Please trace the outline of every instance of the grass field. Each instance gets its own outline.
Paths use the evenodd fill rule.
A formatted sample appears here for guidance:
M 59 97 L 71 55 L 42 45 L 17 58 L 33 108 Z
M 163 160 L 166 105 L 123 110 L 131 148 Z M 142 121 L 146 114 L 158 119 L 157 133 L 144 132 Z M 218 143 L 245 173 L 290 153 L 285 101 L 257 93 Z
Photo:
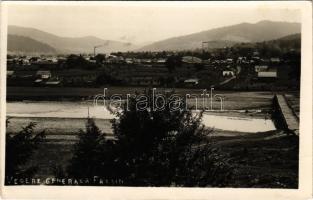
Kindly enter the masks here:
M 82 87 L 32 87 L 9 86 L 7 89 L 7 96 L 11 97 L 24 96 L 30 98 L 34 96 L 46 96 L 44 95 L 52 96 L 56 95 L 63 96 L 71 96 L 75 97 L 95 95 L 104 93 L 104 88 L 107 88 L 106 93 L 109 96 L 113 94 L 121 94 L 125 96 L 127 94 L 134 94 L 137 92 L 141 92 L 146 90 L 150 87 L 144 87 L 112 86 L 106 86 L 94 88 Z M 176 94 L 184 95 L 187 94 L 202 94 L 204 89 L 207 89 L 207 93 L 210 93 L 210 88 L 197 89 L 193 88 L 175 88 L 174 90 Z M 268 94 L 272 92 L 260 91 L 261 92 L 240 91 L 213 91 L 214 94 L 220 93 L 223 94 L 229 94 L 234 93 L 236 94 L 253 93 L 257 96 L 264 96 L 264 94 Z M 156 93 L 159 92 L 170 91 L 174 88 L 160 88 L 156 87 Z
M 94 96 L 100 94 L 104 94 L 104 88 L 54 88 L 32 87 L 7 87 L 7 100 L 47 100 L 51 101 L 55 100 L 62 101 L 75 101 L 84 101 L 88 100 L 92 101 Z M 235 110 L 258 109 L 269 109 L 271 105 L 273 96 L 273 92 L 247 92 L 225 91 L 213 91 L 213 95 L 219 95 L 223 96 L 224 108 L 226 110 Z M 187 100 L 189 106 L 195 107 L 196 104 L 198 109 L 200 109 L 203 107 L 203 97 L 200 95 L 203 94 L 203 90 L 199 89 L 189 89 L 177 88 L 174 93 L 178 95 L 182 98 L 186 99 L 186 94 L 190 94 L 191 98 Z M 109 97 L 114 94 L 122 95 L 123 98 L 126 98 L 126 94 L 134 95 L 138 92 L 141 92 L 145 90 L 145 88 L 132 87 L 109 87 L 106 91 L 106 97 Z M 219 111 L 220 107 L 220 101 L 217 97 L 213 101 L 213 108 Z M 209 97 L 205 103 L 207 108 L 210 108 L 210 99 Z M 157 88 L 156 93 L 157 94 L 167 89 Z
M 279 131 L 264 132 L 258 133 L 245 133 L 227 132 L 219 131 L 211 135 L 212 142 L 212 146 L 219 149 L 221 153 L 229 159 L 234 170 L 234 174 L 226 187 L 255 188 L 298 188 L 298 138 L 291 136 L 286 136 L 286 134 Z M 50 142 L 42 144 L 33 156 L 28 165 L 34 164 L 40 167 L 36 174 L 36 178 L 44 179 L 48 177 L 52 177 L 66 169 L 72 154 L 73 146 L 76 140 L 67 139 L 62 141 L 56 141 L 50 138 Z
M 294 136 L 287 136 L 283 131 L 271 131 L 269 132 L 249 134 L 245 134 L 222 136 L 217 136 L 213 139 L 216 146 L 220 148 L 221 152 L 229 157 L 234 169 L 234 175 L 231 180 L 229 187 L 244 187 L 251 188 L 249 187 L 264 188 L 298 188 L 298 154 L 299 145 L 298 137 Z
M 36 130 L 39 131 L 46 130 L 44 131 L 48 134 L 65 135 L 72 135 L 76 133 L 81 129 L 85 129 L 86 119 L 82 118 L 58 118 L 28 117 L 14 117 L 9 119 L 10 122 L 7 128 L 7 132 L 10 133 L 15 133 L 21 130 L 21 128 L 27 126 L 30 122 L 34 122 L 38 125 L 36 125 Z M 112 134 L 112 132 L 110 120 L 102 119 L 95 119 L 95 121 L 100 130 L 101 130 L 106 133 L 111 134 Z

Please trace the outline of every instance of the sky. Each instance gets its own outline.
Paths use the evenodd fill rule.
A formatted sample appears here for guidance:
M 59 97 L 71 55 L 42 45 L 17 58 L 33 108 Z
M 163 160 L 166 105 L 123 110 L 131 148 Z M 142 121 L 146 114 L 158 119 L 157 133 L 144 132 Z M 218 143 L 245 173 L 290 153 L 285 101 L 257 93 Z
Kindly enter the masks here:
M 25 4 L 13 3 L 8 5 L 8 24 L 36 28 L 60 36 L 71 37 L 95 36 L 104 39 L 116 40 L 142 44 L 178 36 L 189 34 L 220 27 L 246 22 L 251 23 L 255 23 L 262 20 L 297 22 L 301 22 L 301 16 L 300 11 L 286 8 L 274 8 L 267 6 L 225 6 L 209 4 L 193 3 L 182 3 L 178 4 L 156 3 L 145 4 L 136 2 L 120 3 L 116 2 L 105 4 L 93 4 L 75 5 L 55 4 L 43 5 L 39 3 L 35 4 Z

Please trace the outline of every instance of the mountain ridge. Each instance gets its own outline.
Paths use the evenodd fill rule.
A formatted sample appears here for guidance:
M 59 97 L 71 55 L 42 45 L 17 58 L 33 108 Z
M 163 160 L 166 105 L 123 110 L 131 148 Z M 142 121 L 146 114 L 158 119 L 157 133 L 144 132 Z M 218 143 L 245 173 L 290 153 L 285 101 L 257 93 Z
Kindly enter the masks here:
M 125 42 L 121 42 L 113 40 L 105 40 L 94 36 L 72 37 L 68 37 L 58 36 L 35 28 L 31 28 L 12 25 L 8 26 L 8 35 L 15 35 L 27 37 L 49 45 L 56 49 L 60 53 L 93 53 L 93 46 L 103 45 L 103 48 L 98 48 L 97 51 L 103 53 L 101 52 L 106 52 L 122 50 L 122 51 L 131 49 L 139 47 Z
M 97 53 L 106 53 L 115 51 L 170 51 L 189 50 L 201 48 L 203 41 L 208 42 L 206 48 L 215 48 L 230 47 L 237 43 L 259 42 L 277 39 L 289 35 L 299 33 L 301 32 L 301 24 L 294 22 L 283 22 L 277 21 L 263 20 L 256 23 L 249 23 L 245 22 L 228 26 L 210 29 L 194 33 L 169 38 L 141 46 L 127 42 L 123 42 L 114 40 L 105 40 L 92 35 L 80 37 L 63 37 L 33 28 L 11 25 L 8 28 L 8 34 L 27 37 L 47 45 L 55 49 L 57 53 L 93 53 L 94 47 L 100 45 L 96 50 Z
M 7 37 L 8 42 L 7 51 L 10 53 L 15 53 L 20 54 L 18 53 L 25 54 L 56 54 L 57 52 L 57 50 L 47 44 L 46 44 L 30 38 L 29 37 L 14 35 L 8 35 L 8 39 Z
M 288 35 L 301 32 L 301 28 L 300 23 L 290 22 L 280 22 L 274 21 L 265 20 L 255 23 L 243 23 L 206 30 L 199 32 L 182 36 L 174 37 L 159 41 L 153 43 L 140 48 L 139 51 L 150 51 L 173 50 L 186 50 L 190 49 L 201 48 L 202 42 L 205 41 L 221 41 L 244 42 L 259 42 L 264 41 L 271 40 L 282 37 Z

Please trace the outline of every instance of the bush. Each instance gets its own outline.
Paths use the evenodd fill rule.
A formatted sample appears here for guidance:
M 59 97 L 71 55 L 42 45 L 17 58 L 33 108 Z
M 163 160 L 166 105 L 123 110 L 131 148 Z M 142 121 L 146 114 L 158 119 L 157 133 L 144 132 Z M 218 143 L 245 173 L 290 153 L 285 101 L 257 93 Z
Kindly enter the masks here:
M 18 133 L 16 134 L 6 134 L 6 147 L 5 168 L 6 184 L 10 184 L 9 180 L 12 178 L 22 178 L 31 177 L 37 170 L 39 166 L 26 166 L 26 165 L 36 149 L 37 149 L 39 145 L 43 140 L 45 136 L 45 132 L 43 131 L 39 133 L 35 134 L 34 130 L 36 123 L 31 122 Z M 8 119 L 6 125 L 9 123 Z
M 121 112 L 116 113 L 118 119 L 113 121 L 113 131 L 116 138 L 115 142 L 108 142 L 90 118 L 87 123 L 86 132 L 81 132 L 80 139 L 75 148 L 74 156 L 69 169 L 70 175 L 76 177 L 87 177 L 91 178 L 98 176 L 108 179 L 122 180 L 123 185 L 134 186 L 223 186 L 231 175 L 231 169 L 227 161 L 219 153 L 216 149 L 212 149 L 208 136 L 212 131 L 204 127 L 201 122 L 202 116 L 202 112 L 195 114 L 188 110 L 185 110 L 185 101 L 180 101 L 179 108 L 175 111 L 171 110 L 170 105 L 173 105 L 174 101 L 168 100 L 165 104 L 165 108 L 161 110 L 154 109 L 154 105 L 161 105 L 161 100 L 154 99 L 150 91 L 146 93 L 147 98 L 145 109 L 138 110 L 138 105 L 145 102 L 135 97 L 130 97 L 128 103 L 124 104 Z

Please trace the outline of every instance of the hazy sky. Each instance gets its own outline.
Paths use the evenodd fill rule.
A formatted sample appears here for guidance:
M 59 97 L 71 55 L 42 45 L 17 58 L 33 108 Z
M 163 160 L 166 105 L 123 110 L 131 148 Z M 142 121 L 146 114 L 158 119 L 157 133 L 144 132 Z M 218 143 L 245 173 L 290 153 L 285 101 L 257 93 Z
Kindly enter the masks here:
M 296 22 L 300 22 L 301 18 L 300 14 L 297 10 L 285 9 L 275 9 L 268 7 L 256 6 L 245 7 L 241 6 L 233 7 L 206 5 L 191 6 L 190 4 L 181 4 L 177 6 L 170 4 L 163 3 L 161 6 L 143 5 L 139 3 L 128 3 L 130 6 L 114 3 L 117 5 L 111 5 L 86 5 L 82 6 L 64 5 L 19 5 L 17 4 L 8 6 L 8 24 L 35 28 L 61 36 L 75 37 L 86 36 L 96 36 L 105 39 L 119 40 L 140 43 L 161 40 L 166 38 L 188 34 L 219 27 L 245 22 L 255 23 L 261 20 L 266 20 Z

